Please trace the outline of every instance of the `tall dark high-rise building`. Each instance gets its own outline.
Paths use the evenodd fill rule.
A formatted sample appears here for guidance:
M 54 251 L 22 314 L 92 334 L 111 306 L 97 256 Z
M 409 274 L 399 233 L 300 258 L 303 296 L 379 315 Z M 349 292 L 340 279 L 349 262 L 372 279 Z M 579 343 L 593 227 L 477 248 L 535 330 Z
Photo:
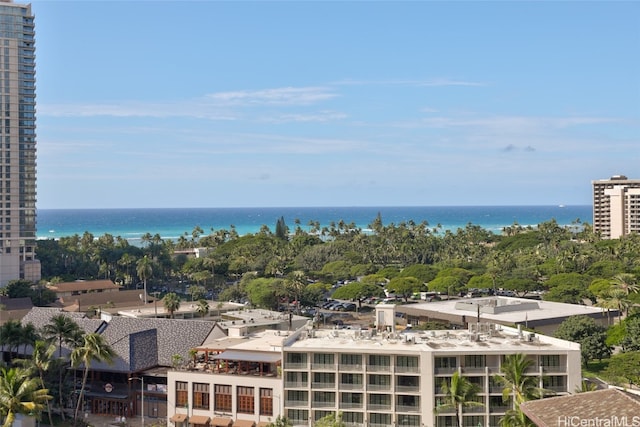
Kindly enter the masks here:
M 40 280 L 40 263 L 35 257 L 36 231 L 36 131 L 35 38 L 34 19 L 30 4 L 18 4 L 8 0 L 0 0 L 0 286 L 4 286 L 9 280 L 20 279 L 35 281 Z

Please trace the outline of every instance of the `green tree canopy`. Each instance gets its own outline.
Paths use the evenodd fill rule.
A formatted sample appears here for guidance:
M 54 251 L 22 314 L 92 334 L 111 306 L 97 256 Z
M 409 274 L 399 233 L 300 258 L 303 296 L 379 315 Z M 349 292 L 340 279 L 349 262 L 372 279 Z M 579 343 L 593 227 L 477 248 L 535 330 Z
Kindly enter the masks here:
M 418 292 L 426 288 L 419 280 L 413 277 L 403 277 L 399 276 L 392 279 L 388 282 L 387 288 L 389 291 L 399 295 L 407 301 L 411 297 L 414 292 Z
M 586 316 L 571 316 L 561 323 L 555 331 L 554 336 L 561 339 L 579 343 L 581 344 L 581 353 L 583 362 L 586 366 L 591 359 L 600 359 L 607 357 L 611 354 L 611 350 L 606 344 L 607 335 L 605 327 L 596 323 L 594 319 Z

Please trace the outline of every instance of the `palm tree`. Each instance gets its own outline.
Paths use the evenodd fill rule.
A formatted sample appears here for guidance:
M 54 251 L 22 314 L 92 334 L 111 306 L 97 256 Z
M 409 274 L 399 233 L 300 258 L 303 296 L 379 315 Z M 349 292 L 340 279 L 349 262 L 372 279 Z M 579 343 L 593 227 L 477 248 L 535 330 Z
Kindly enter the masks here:
M 617 287 L 611 287 L 601 293 L 598 299 L 597 305 L 605 309 L 613 309 L 618 310 L 618 316 L 619 320 L 622 320 L 623 313 L 630 307 L 631 303 L 626 292 L 622 289 Z
M 31 377 L 29 371 L 21 368 L 13 368 L 9 369 L 3 368 L 0 371 L 0 413 L 6 416 L 5 422 L 3 427 L 12 427 L 16 414 L 39 414 L 44 407 L 43 404 L 52 398 L 48 394 L 48 390 L 41 388 L 37 379 Z
M 503 386 L 503 401 L 508 402 L 512 396 L 517 407 L 523 402 L 529 400 L 539 398 L 541 393 L 538 384 L 538 377 L 534 376 L 526 375 L 526 371 L 534 365 L 533 359 L 527 359 L 525 355 L 520 353 L 507 355 L 504 359 L 500 368 L 502 375 L 494 375 L 494 379 Z
M 80 327 L 72 318 L 68 317 L 63 314 L 55 315 L 50 319 L 50 323 L 46 324 L 43 328 L 43 334 L 47 339 L 52 340 L 56 339 L 58 343 L 58 357 L 62 358 L 62 347 L 63 343 L 68 344 L 74 343 L 78 333 L 80 332 Z
M 144 290 L 144 303 L 146 306 L 147 300 L 147 279 L 151 277 L 153 272 L 152 261 L 146 255 L 136 263 L 136 272 L 139 278 L 143 280 Z
M 0 347 L 1 345 L 6 352 L 8 348 L 9 357 L 9 361 L 11 363 L 14 346 L 17 354 L 19 345 L 22 344 L 22 326 L 19 320 L 8 320 L 4 325 L 0 326 Z
M 174 319 L 174 312 L 180 308 L 181 301 L 177 294 L 173 292 L 169 292 L 171 293 L 167 293 L 163 299 L 163 303 L 165 310 L 169 313 L 171 318 Z
M 98 333 L 85 334 L 82 346 L 75 348 L 71 354 L 71 360 L 72 366 L 77 367 L 81 364 L 84 364 L 84 370 L 81 388 L 75 411 L 74 420 L 74 426 L 77 421 L 79 412 L 83 399 L 90 366 L 92 361 L 112 363 L 115 353 L 103 336 Z
M 55 345 L 41 340 L 36 340 L 34 344 L 32 357 L 31 360 L 23 360 L 24 364 L 28 366 L 29 365 L 37 370 L 42 388 L 45 389 L 46 387 L 44 379 L 44 374 L 51 368 L 55 361 L 54 356 L 56 348 Z M 49 425 L 53 426 L 52 414 L 49 402 L 47 398 L 46 404 L 49 420 Z
M 199 299 L 197 303 L 197 312 L 203 317 L 209 313 L 209 309 L 210 309 L 208 302 L 204 299 Z
M 452 376 L 450 384 L 446 382 L 442 383 L 441 389 L 441 393 L 445 395 L 443 402 L 439 404 L 435 411 L 443 411 L 441 410 L 451 409 L 455 410 L 456 418 L 456 422 L 458 426 L 462 427 L 462 410 L 466 407 L 479 407 L 484 405 L 476 400 L 477 395 L 480 390 L 477 384 L 472 383 L 466 378 L 461 376 L 459 372 L 455 372 Z
M 513 399 L 515 407 L 506 412 L 505 416 L 501 417 L 500 424 L 503 427 L 527 427 L 533 425 L 522 412 L 518 406 L 525 401 L 542 397 L 544 391 L 539 388 L 538 383 L 539 379 L 535 376 L 526 375 L 527 370 L 534 365 L 534 361 L 526 358 L 526 356 L 520 353 L 507 355 L 504 359 L 500 368 L 502 375 L 494 376 L 495 381 L 503 386 L 502 396 L 504 403 Z
M 529 419 L 521 410 L 517 409 L 511 409 L 506 411 L 504 416 L 501 417 L 499 421 L 499 427 L 535 427 L 536 425 L 532 422 Z
M 79 325 L 72 319 L 63 314 L 59 314 L 51 318 L 49 323 L 43 327 L 43 334 L 49 341 L 57 340 L 58 346 L 58 358 L 62 359 L 62 347 L 63 343 L 72 345 L 76 344 L 81 333 Z M 60 366 L 59 367 L 58 390 L 58 403 L 61 410 L 61 416 L 64 421 L 64 411 L 61 409 L 64 407 L 63 398 L 63 374 L 67 371 Z

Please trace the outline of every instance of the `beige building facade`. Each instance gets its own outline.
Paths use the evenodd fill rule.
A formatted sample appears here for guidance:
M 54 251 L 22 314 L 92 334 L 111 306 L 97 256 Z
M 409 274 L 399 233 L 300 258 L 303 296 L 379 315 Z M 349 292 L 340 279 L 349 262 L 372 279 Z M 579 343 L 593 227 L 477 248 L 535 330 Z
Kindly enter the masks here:
M 30 5 L 17 4 L 9 0 L 0 0 L 0 114 L 1 118 L 0 123 L 0 286 L 6 285 L 10 280 L 21 279 L 36 281 L 40 279 L 40 265 L 35 256 L 36 230 L 36 135 L 35 116 L 36 112 L 35 93 L 35 38 L 34 19 Z
M 629 234 L 640 232 L 640 179 L 629 179 L 623 175 L 615 175 L 608 179 L 592 181 L 593 191 L 593 231 L 601 234 L 603 238 L 616 239 Z
M 297 427 L 312 426 L 322 417 L 340 412 L 347 427 L 380 427 L 397 426 L 420 427 L 457 427 L 456 412 L 441 407 L 445 399 L 441 385 L 449 383 L 456 372 L 478 386 L 477 406 L 463 409 L 462 426 L 496 426 L 513 404 L 502 397 L 502 386 L 495 380 L 508 354 L 523 354 L 532 363 L 525 374 L 538 379 L 539 386 L 560 395 L 570 394 L 581 384 L 581 354 L 577 344 L 488 322 L 469 325 L 468 329 L 430 331 L 394 330 L 394 306 L 381 306 L 373 329 L 315 329 L 310 323 L 294 331 L 265 331 L 255 335 L 229 336 L 194 350 L 194 367 L 192 371 L 174 370 L 168 373 L 168 425 L 173 427 L 240 426 L 263 425 L 283 414 Z

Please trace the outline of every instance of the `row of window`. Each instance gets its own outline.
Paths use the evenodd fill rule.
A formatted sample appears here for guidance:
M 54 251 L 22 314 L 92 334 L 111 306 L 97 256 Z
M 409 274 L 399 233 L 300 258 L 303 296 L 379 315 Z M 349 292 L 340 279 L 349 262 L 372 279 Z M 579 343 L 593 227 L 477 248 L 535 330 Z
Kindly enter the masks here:
M 236 391 L 236 410 L 238 413 L 255 414 L 256 392 L 255 387 L 237 386 Z M 226 385 L 216 384 L 214 387 L 213 411 L 232 412 L 233 404 L 232 385 Z M 192 409 L 198 409 L 211 410 L 211 401 L 210 384 L 204 383 L 193 383 L 192 388 Z M 270 388 L 259 388 L 257 395 L 259 406 L 259 414 L 269 416 L 273 415 L 273 390 Z M 179 380 L 176 384 L 176 406 L 188 406 L 188 382 L 181 382 Z
M 309 372 L 302 372 L 289 371 L 285 373 L 285 387 L 289 388 L 296 387 L 308 387 L 309 381 Z M 365 375 L 356 373 L 340 373 L 338 377 L 340 384 L 340 388 L 360 388 L 364 383 Z M 392 376 L 383 374 L 367 374 L 367 386 L 378 386 L 386 388 L 390 388 L 392 383 Z M 394 377 L 397 386 L 399 388 L 405 387 L 418 389 L 420 385 L 420 376 L 398 375 Z M 336 374 L 331 372 L 313 372 L 313 385 L 321 384 L 335 386 Z
M 367 425 L 372 426 L 389 426 L 394 425 L 412 427 L 422 427 L 420 415 L 416 415 L 400 414 L 394 415 L 386 413 L 368 413 L 366 421 Z M 307 425 L 309 418 L 309 411 L 302 409 L 288 409 L 286 416 L 295 424 L 302 424 Z M 347 424 L 365 424 L 365 415 L 361 412 L 342 412 L 342 421 Z M 326 416 L 335 414 L 335 411 L 315 410 L 313 413 L 313 420 L 317 421 Z
M 340 365 L 351 366 L 362 366 L 364 358 L 362 354 L 348 354 L 322 353 L 313 353 L 311 359 L 313 365 L 322 365 L 333 366 L 339 360 Z M 419 356 L 395 356 L 374 354 L 366 355 L 367 366 L 391 366 L 392 357 L 395 357 L 395 366 L 407 368 L 418 368 L 419 364 Z M 287 365 L 296 366 L 307 365 L 309 358 L 307 353 L 298 353 L 290 352 L 286 354 L 285 363 L 285 369 Z
M 339 402 L 341 407 L 347 406 L 353 408 L 362 408 L 365 401 L 365 393 L 341 392 L 339 395 Z M 393 396 L 389 394 L 368 394 L 366 399 L 369 408 L 390 410 L 393 400 Z M 312 394 L 312 406 L 318 407 L 327 406 L 336 407 L 337 392 L 315 391 Z M 301 390 L 286 390 L 286 397 L 285 406 L 307 406 L 309 402 L 309 392 Z M 416 409 L 420 407 L 420 396 L 398 394 L 395 397 L 396 405 L 396 409 L 405 407 Z

